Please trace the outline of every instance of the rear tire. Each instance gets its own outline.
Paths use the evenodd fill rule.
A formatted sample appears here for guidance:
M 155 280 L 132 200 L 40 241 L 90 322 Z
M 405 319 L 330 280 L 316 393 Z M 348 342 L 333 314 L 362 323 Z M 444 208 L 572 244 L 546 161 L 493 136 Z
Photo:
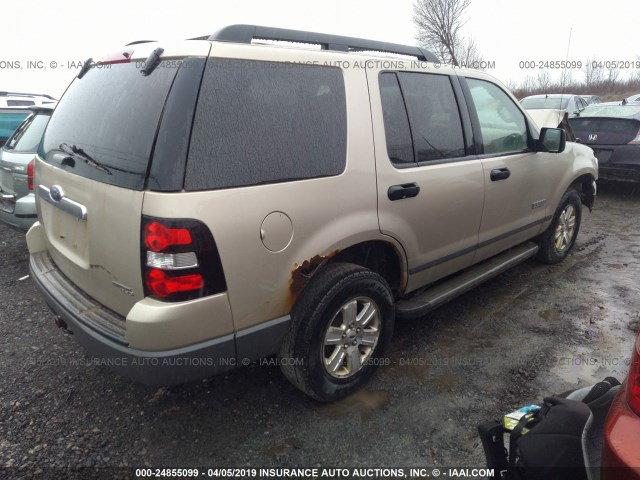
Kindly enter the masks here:
M 538 237 L 538 243 L 540 248 L 537 255 L 537 259 L 542 262 L 548 264 L 553 264 L 561 262 L 568 254 L 573 247 L 580 228 L 581 220 L 581 209 L 582 203 L 579 194 L 574 190 L 568 190 L 561 199 L 560 204 L 554 216 L 552 223 L 545 232 Z
M 279 353 L 282 372 L 292 384 L 314 399 L 325 402 L 334 401 L 354 391 L 366 381 L 374 371 L 374 367 L 382 363 L 381 356 L 392 335 L 395 318 L 393 298 L 389 285 L 379 274 L 352 264 L 335 263 L 322 268 L 302 292 L 292 311 L 292 322 L 290 330 L 284 340 Z

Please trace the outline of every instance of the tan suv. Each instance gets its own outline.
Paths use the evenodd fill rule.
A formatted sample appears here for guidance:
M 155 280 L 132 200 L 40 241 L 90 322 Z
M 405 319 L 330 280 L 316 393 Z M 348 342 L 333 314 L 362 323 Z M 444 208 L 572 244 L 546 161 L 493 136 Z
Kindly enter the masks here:
M 485 73 L 441 66 L 434 55 L 419 48 L 315 33 L 239 25 L 225 28 L 205 40 L 189 40 L 176 45 L 138 42 L 83 68 L 58 105 L 47 128 L 36 164 L 38 221 L 27 234 L 32 275 L 63 327 L 70 329 L 89 352 L 122 374 L 148 384 L 176 384 L 215 374 L 276 354 L 287 378 L 308 395 L 325 402 L 354 390 L 372 373 L 392 335 L 395 317 L 415 317 L 532 255 L 551 263 L 562 260 L 573 245 L 580 225 L 582 203 L 593 207 L 598 166 L 590 148 L 566 142 L 562 129 L 538 129 L 503 85 Z M 256 38 L 288 43 L 256 44 Z

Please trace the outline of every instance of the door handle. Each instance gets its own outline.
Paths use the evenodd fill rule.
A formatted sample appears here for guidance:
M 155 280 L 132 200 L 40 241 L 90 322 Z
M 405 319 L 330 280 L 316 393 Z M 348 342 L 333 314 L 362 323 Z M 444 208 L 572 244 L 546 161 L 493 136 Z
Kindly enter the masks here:
M 416 197 L 420 191 L 420 187 L 415 183 L 408 183 L 406 184 L 389 186 L 388 191 L 388 196 L 389 200 L 394 201 L 407 198 Z
M 504 180 L 510 177 L 510 170 L 507 168 L 502 168 L 498 169 L 495 169 L 491 171 L 490 175 L 490 179 L 493 181 Z

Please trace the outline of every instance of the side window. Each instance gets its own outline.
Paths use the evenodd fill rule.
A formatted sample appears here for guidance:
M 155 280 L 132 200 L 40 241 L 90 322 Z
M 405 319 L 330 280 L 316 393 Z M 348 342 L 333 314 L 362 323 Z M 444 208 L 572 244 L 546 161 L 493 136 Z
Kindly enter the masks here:
M 469 86 L 480 124 L 485 154 L 514 153 L 528 150 L 528 135 L 526 121 L 524 115 L 507 94 L 497 86 L 487 81 L 467 78 L 467 82 Z
M 579 110 L 581 111 L 585 109 L 586 107 L 587 106 L 585 101 L 581 98 L 579 98 L 579 102 L 580 102 L 579 106 Z
M 236 187 L 336 175 L 344 171 L 346 164 L 347 129 L 346 116 L 346 98 L 342 71 L 338 68 L 254 61 L 216 59 L 208 61 L 202 83 L 192 134 L 185 180 L 186 191 Z
M 413 139 L 414 150 L 416 161 L 420 162 L 461 157 L 465 155 L 464 138 L 458 107 L 449 77 L 445 75 L 399 72 L 398 77 L 406 105 Z
M 405 164 L 415 162 L 414 157 L 413 146 L 407 113 L 397 77 L 395 73 L 381 73 L 380 78 L 381 101 L 383 112 L 387 150 L 389 158 L 394 164 Z

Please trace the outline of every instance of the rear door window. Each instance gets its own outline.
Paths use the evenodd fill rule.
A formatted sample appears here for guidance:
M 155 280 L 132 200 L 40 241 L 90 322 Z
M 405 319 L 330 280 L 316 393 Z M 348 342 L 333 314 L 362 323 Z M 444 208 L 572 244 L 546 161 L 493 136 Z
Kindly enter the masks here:
M 144 189 L 146 174 L 158 125 L 168 93 L 177 70 L 171 64 L 167 66 L 162 62 L 149 76 L 143 76 L 138 65 L 131 63 L 107 65 L 89 70 L 83 78 L 74 81 L 55 110 L 44 136 L 42 148 L 45 161 L 58 167 L 65 158 L 73 158 L 73 167 L 64 166 L 67 171 L 104 183 L 137 190 Z
M 388 156 L 392 163 L 399 165 L 406 164 L 411 164 L 415 162 L 413 145 L 407 112 L 396 73 L 385 72 L 380 75 L 380 81 L 381 99 Z
M 428 74 L 405 72 L 398 72 L 394 74 L 382 73 L 381 78 L 381 90 L 385 127 L 390 159 L 395 163 L 404 163 L 414 161 L 419 163 L 463 157 L 466 153 L 461 119 L 455 95 L 449 77 L 445 75 Z M 411 145 L 406 134 L 410 131 L 414 155 L 407 153 Z M 406 107 L 409 123 L 408 127 L 403 112 L 402 98 Z M 397 75 L 400 91 L 394 82 L 395 75 Z
M 343 172 L 346 165 L 346 103 L 343 75 L 339 68 L 280 63 L 218 59 L 210 59 L 207 64 L 200 93 L 192 134 L 185 180 L 185 190 L 219 189 L 337 175 Z

